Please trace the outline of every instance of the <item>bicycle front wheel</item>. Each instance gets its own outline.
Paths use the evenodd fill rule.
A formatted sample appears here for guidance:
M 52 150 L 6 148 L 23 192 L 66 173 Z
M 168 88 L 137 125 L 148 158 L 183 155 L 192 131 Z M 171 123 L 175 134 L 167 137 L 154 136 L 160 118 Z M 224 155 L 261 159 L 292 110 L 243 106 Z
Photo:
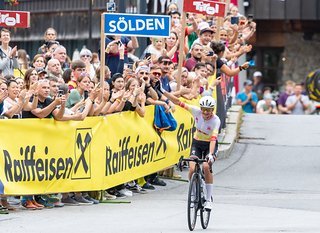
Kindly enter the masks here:
M 197 175 L 199 174 L 194 173 L 192 176 L 192 177 L 189 184 L 188 199 L 188 217 L 188 226 L 190 231 L 193 231 L 195 227 L 196 223 L 198 207 L 199 205 L 199 187 L 200 177 Z
M 203 207 L 200 211 L 200 215 L 201 223 L 202 228 L 205 229 L 208 227 L 210 216 L 211 210 L 207 210 L 204 208 Z

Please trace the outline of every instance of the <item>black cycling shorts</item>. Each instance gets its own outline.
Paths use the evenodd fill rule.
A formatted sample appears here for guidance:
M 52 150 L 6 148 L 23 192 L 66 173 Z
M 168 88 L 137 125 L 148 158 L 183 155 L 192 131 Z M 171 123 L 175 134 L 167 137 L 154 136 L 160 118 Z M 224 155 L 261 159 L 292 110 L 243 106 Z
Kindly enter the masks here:
M 205 141 L 201 141 L 194 139 L 193 139 L 191 147 L 190 156 L 196 156 L 201 159 L 205 159 L 205 157 L 209 154 L 210 142 Z M 218 147 L 218 141 L 216 141 L 215 150 L 214 149 L 214 154 L 217 155 Z

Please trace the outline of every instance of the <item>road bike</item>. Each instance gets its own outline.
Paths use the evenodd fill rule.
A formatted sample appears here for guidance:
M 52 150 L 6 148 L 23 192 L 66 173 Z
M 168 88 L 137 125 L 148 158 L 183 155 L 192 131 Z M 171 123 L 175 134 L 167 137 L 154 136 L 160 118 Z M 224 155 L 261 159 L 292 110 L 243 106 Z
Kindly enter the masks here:
M 203 171 L 201 167 L 201 163 L 208 161 L 205 159 L 200 159 L 196 157 L 195 158 L 181 159 L 184 161 L 195 162 L 195 169 L 193 174 L 189 182 L 188 199 L 187 210 L 188 226 L 190 231 L 193 231 L 195 227 L 198 214 L 198 210 L 200 213 L 201 226 L 204 230 L 208 227 L 211 211 L 204 208 L 206 200 L 206 192 L 205 179 Z

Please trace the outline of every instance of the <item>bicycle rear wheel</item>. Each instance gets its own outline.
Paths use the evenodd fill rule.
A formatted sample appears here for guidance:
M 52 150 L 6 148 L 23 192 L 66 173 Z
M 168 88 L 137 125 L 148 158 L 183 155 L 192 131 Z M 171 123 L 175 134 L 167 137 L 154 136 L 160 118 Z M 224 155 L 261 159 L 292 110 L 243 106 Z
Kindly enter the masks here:
M 200 182 L 198 174 L 194 173 L 192 176 L 192 177 L 189 184 L 188 199 L 188 223 L 189 230 L 192 231 L 194 230 L 196 224 L 197 214 L 199 203 L 199 182 Z

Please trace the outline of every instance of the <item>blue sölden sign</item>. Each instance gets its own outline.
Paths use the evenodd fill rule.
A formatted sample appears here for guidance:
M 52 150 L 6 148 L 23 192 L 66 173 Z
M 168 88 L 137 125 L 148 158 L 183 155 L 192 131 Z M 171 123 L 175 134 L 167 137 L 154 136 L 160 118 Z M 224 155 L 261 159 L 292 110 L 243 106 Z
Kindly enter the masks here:
M 121 13 L 104 13 L 105 26 L 104 27 L 104 34 L 109 35 L 133 36 L 142 37 L 169 37 L 170 35 L 171 20 L 170 16 L 156 15 L 127 14 Z

